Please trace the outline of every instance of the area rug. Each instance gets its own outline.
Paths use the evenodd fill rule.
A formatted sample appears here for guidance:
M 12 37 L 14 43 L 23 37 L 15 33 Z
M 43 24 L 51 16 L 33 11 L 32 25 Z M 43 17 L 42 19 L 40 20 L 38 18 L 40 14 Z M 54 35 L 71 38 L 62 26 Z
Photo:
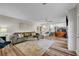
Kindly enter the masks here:
M 30 56 L 39 56 L 43 55 L 46 50 L 48 50 L 48 49 L 54 42 L 52 40 L 40 39 L 41 40 L 32 41 L 28 41 L 14 45 L 19 49 L 20 49 L 21 52 L 25 54 L 23 55 Z

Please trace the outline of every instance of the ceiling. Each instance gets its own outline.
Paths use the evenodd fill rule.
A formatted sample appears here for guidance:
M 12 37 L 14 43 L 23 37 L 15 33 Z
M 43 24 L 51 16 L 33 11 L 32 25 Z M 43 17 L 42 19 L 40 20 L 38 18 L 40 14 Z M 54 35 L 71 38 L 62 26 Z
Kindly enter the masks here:
M 72 3 L 48 3 L 44 5 L 41 3 L 3 3 L 5 4 L 1 3 L 0 4 L 0 15 L 8 16 L 23 20 L 36 21 L 42 21 L 46 19 L 53 20 L 54 18 L 58 18 L 66 16 L 66 15 L 68 11 L 69 10 L 75 8 L 76 4 Z

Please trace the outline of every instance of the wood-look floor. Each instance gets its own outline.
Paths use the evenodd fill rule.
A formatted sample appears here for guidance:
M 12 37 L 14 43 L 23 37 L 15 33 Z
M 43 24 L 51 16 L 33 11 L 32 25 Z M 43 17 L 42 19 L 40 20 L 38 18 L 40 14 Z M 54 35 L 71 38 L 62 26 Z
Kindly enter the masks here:
M 75 51 L 72 51 L 68 50 L 67 42 L 67 38 L 63 38 L 55 37 L 49 37 L 47 38 L 56 42 L 50 47 L 48 51 L 47 51 L 42 55 L 47 56 L 76 56 L 77 55 Z
M 45 56 L 76 56 L 76 52 L 74 51 L 69 51 L 67 48 L 67 39 L 63 38 L 58 38 L 54 37 L 56 38 L 50 38 L 55 41 L 54 45 L 53 45 L 42 55 Z M 21 51 L 14 45 L 11 45 L 2 49 L 0 49 L 0 56 L 25 56 L 25 54 Z

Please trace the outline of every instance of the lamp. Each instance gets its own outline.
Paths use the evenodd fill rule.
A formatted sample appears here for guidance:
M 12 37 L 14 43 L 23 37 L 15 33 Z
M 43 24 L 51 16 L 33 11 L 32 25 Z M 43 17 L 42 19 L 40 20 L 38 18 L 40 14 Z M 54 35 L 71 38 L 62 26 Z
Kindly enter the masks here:
M 4 27 L 0 28 L 0 32 L 7 32 L 7 28 L 2 28 Z
M 7 29 L 6 27 L 0 27 L 0 35 L 6 35 Z

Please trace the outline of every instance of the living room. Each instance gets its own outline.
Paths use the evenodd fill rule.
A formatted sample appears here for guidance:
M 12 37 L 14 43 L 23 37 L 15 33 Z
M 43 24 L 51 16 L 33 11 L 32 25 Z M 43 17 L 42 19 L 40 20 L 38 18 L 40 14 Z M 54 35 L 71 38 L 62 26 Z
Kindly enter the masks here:
M 28 3 L 30 4 L 26 3 L 13 3 L 15 4 L 11 3 L 10 4 L 6 3 L 2 3 L 4 4 L 0 4 L 0 42 L 3 44 L 0 44 L 0 55 L 5 56 L 10 56 L 8 55 L 16 56 L 20 56 L 18 55 L 25 56 L 30 56 L 28 55 L 33 56 L 77 56 L 77 54 L 75 50 L 76 50 L 76 43 L 77 41 L 73 40 L 76 38 L 75 34 L 72 33 L 76 33 L 76 25 L 74 25 L 78 22 L 72 20 L 77 19 L 76 15 L 76 11 L 78 4 L 72 3 L 73 4 L 63 3 L 65 4 L 59 3 L 61 4 L 55 3 L 56 4 L 52 3 Z M 57 10 L 59 7 L 59 11 Z M 10 49 L 11 53 L 9 51 Z M 5 43 L 6 42 L 8 43 Z

